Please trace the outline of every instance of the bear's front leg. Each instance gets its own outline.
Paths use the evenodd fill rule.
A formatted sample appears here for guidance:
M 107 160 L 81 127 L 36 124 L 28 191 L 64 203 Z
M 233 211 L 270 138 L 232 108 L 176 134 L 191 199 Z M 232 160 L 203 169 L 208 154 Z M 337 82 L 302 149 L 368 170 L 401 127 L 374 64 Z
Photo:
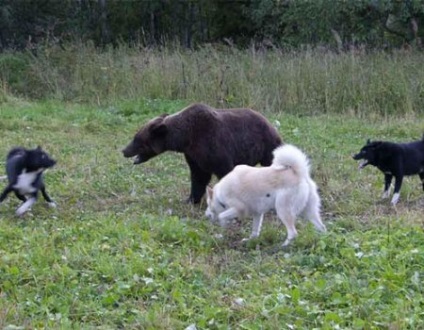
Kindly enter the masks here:
M 211 179 L 212 174 L 201 169 L 196 162 L 195 162 L 189 157 L 186 154 L 185 157 L 190 169 L 191 185 L 191 190 L 190 195 L 187 202 L 195 204 L 200 203 L 201 199 L 206 192 L 206 188 Z

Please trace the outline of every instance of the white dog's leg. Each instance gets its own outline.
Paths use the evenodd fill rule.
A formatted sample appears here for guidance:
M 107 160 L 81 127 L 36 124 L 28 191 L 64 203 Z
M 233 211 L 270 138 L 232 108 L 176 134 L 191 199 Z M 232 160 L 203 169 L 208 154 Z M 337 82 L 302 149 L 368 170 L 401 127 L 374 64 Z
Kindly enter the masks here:
M 307 205 L 305 209 L 304 214 L 305 218 L 311 222 L 318 231 L 323 232 L 327 232 L 326 227 L 323 223 L 320 216 L 319 209 L 318 205 L 312 203 L 311 204 L 312 200 L 310 200 Z
M 322 222 L 319 213 L 316 213 L 309 215 L 307 218 L 315 227 L 318 231 L 322 232 L 326 232 L 327 231 L 326 227 Z
M 287 231 L 287 237 L 282 246 L 284 247 L 290 244 L 291 241 L 298 235 L 297 231 L 295 227 L 295 218 L 293 215 L 282 212 L 277 209 L 277 214 L 278 216 L 285 226 Z
M 250 236 L 251 237 L 242 239 L 242 242 L 250 240 L 250 239 L 258 237 L 260 235 L 263 219 L 263 214 L 259 214 L 261 215 L 255 215 L 253 221 L 252 227 L 252 231 Z
M 322 223 L 320 215 L 320 201 L 319 196 L 316 190 L 312 190 L 306 206 L 303 212 L 304 217 L 311 222 L 318 231 L 322 232 L 326 232 L 326 226 Z
M 283 244 L 281 245 L 284 247 L 289 245 L 293 239 L 295 239 L 298 234 L 296 229 L 295 226 L 295 221 L 294 217 L 290 216 L 283 218 L 283 222 L 285 225 L 287 229 L 287 237 Z
M 36 198 L 32 197 L 26 201 L 16 210 L 16 214 L 17 216 L 21 216 L 28 211 L 31 207 L 36 201 Z
M 259 236 L 260 235 L 263 219 L 263 214 L 259 214 L 261 215 L 255 215 L 254 219 L 253 220 L 252 232 L 250 238 L 255 238 Z
M 225 227 L 228 225 L 228 221 L 233 219 L 237 217 L 238 215 L 238 213 L 236 209 L 234 208 L 230 208 L 220 213 L 218 217 L 219 218 L 219 222 L 221 227 Z

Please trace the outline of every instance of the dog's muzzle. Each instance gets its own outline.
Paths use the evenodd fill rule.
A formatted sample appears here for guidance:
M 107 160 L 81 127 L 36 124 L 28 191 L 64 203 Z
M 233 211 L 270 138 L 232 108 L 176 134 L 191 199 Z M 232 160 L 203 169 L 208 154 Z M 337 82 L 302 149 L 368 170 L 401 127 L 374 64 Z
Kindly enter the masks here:
M 217 220 L 214 215 L 214 214 L 208 207 L 205 212 L 205 216 L 207 217 L 210 222 L 215 223 L 217 222 Z

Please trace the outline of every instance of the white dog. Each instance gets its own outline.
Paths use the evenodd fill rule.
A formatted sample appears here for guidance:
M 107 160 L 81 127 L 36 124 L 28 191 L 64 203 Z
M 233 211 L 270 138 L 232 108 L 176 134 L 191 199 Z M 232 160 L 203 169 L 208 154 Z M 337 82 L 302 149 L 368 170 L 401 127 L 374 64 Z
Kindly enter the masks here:
M 245 165 L 238 165 L 212 188 L 208 187 L 207 192 L 207 203 L 208 207 L 205 214 L 213 223 L 218 221 L 224 228 L 233 218 L 253 216 L 253 226 L 250 238 L 259 237 L 264 213 L 274 209 L 287 229 L 287 237 L 282 246 L 287 246 L 297 235 L 295 224 L 296 217 L 302 214 L 306 218 L 321 232 L 325 232 L 326 228 L 320 217 L 320 200 L 315 183 L 310 176 L 309 162 L 306 155 L 295 146 L 286 144 L 275 149 L 273 153 L 274 157 L 272 165 L 268 167 L 253 167 Z

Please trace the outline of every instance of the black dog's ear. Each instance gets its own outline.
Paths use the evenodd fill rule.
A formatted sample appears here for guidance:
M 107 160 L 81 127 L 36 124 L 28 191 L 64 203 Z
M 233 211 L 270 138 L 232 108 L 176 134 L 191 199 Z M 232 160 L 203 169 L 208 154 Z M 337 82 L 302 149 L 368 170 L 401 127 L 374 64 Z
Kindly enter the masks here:
M 39 144 L 36 149 L 37 150 L 42 150 L 42 148 Z
M 366 142 L 366 144 L 370 144 L 371 142 L 372 141 L 368 138 Z

